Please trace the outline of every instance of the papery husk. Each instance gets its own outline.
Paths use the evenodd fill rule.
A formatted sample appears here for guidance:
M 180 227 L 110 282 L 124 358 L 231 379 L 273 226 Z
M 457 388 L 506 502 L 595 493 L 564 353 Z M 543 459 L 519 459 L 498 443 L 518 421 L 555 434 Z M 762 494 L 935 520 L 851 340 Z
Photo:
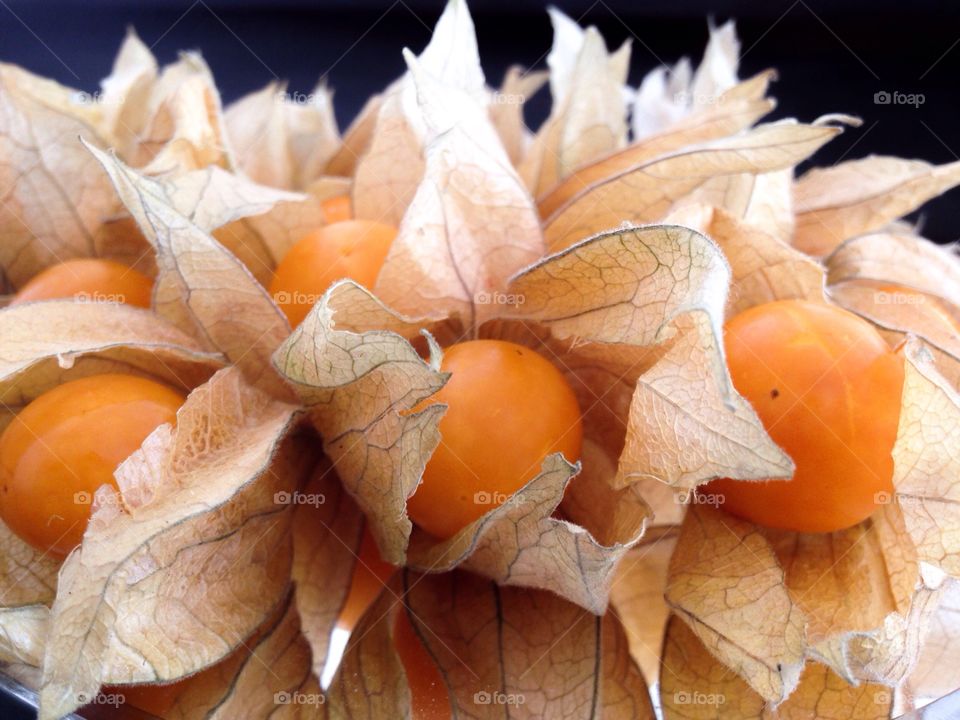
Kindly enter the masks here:
M 862 159 L 847 161 L 831 167 L 811 169 L 797 181 L 794 187 L 797 221 L 793 243 L 801 250 L 812 255 L 826 255 L 849 238 L 878 230 L 960 183 L 960 162 L 937 166 L 921 161 L 885 156 L 869 156 Z
M 79 136 L 102 148 L 114 140 L 106 131 L 100 106 L 85 100 L 86 96 L 52 81 L 41 78 L 13 65 L 0 65 L 0 169 L 0 181 L 5 189 L 4 201 L 0 210 L 0 265 L 8 281 L 17 289 L 46 266 L 69 259 L 94 254 L 92 235 L 102 219 L 118 210 L 117 198 L 95 161 L 75 138 Z
M 525 716 L 572 718 L 601 716 L 615 718 L 654 718 L 644 679 L 629 656 L 622 629 L 612 616 L 596 617 L 550 593 L 518 588 L 504 588 L 470 574 L 459 572 L 423 576 L 409 570 L 396 579 L 367 614 L 348 644 L 343 664 L 330 689 L 330 708 L 341 708 L 352 717 L 378 718 L 388 714 L 409 715 L 411 696 L 404 670 L 392 642 L 396 613 L 404 613 L 438 668 L 453 712 L 480 718 L 502 717 L 505 705 Z
M 255 630 L 285 595 L 290 575 L 290 506 L 278 502 L 276 494 L 296 489 L 306 454 L 294 444 L 283 444 L 298 409 L 246 385 L 239 370 L 228 367 L 191 394 L 178 413 L 177 428 L 162 424 L 116 471 L 119 493 L 106 486 L 97 490 L 90 522 L 80 548 L 70 555 L 61 569 L 43 662 L 43 680 L 40 689 L 40 717 L 53 720 L 77 708 L 102 685 L 175 680 L 219 661 Z
M 158 274 L 154 288 L 153 304 L 156 312 L 212 350 L 218 350 L 241 369 L 249 381 L 282 398 L 290 398 L 288 389 L 269 365 L 269 356 L 289 334 L 289 325 L 280 310 L 246 267 L 217 241 L 177 210 L 170 202 L 164 186 L 127 166 L 115 157 L 88 146 L 107 172 L 124 204 L 157 254 Z

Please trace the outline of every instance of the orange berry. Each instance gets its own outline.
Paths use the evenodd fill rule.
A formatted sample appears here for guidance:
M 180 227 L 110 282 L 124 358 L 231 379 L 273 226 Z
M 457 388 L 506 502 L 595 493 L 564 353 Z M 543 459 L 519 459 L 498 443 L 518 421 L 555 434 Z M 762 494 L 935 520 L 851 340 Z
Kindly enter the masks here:
M 0 517 L 16 534 L 39 550 L 65 557 L 80 542 L 90 516 L 92 496 L 102 484 L 116 485 L 113 475 L 115 468 L 142 444 L 143 440 L 160 424 L 175 422 L 177 410 L 184 401 L 182 394 L 160 383 L 131 375 L 103 374 L 67 382 L 41 395 L 30 403 L 13 419 L 0 436 Z
M 582 439 L 582 427 L 578 400 L 561 372 L 537 352 L 514 343 L 496 340 L 474 340 L 455 345 L 445 351 L 441 369 L 453 373 L 444 388 L 424 403 L 445 403 L 449 406 L 439 425 L 441 441 L 426 466 L 421 485 L 408 502 L 408 512 L 413 521 L 437 538 L 448 538 L 502 502 L 539 473 L 544 457 L 560 451 L 571 463 L 579 458 Z
M 366 287 L 373 287 L 396 234 L 396 229 L 379 223 L 363 220 L 348 220 L 323 227 L 309 234 L 293 246 L 276 268 L 269 292 L 294 327 L 299 324 L 330 285 L 341 278 L 349 278 Z
M 765 526 L 807 532 L 829 532 L 853 526 L 872 514 L 879 500 L 893 492 L 891 451 L 897 435 L 903 379 L 903 363 L 870 323 L 838 307 L 789 299 L 753 307 L 730 320 L 725 327 L 725 348 L 734 386 L 753 406 L 772 439 L 791 456 L 797 467 L 793 479 L 755 482 L 721 479 L 705 485 L 700 492 L 722 495 L 724 510 Z
M 153 280 L 134 269 L 110 260 L 94 258 L 83 258 L 70 260 L 48 267 L 28 281 L 12 299 L 11 304 L 47 299 L 70 298 L 93 301 L 115 301 L 149 309 L 151 303 Z

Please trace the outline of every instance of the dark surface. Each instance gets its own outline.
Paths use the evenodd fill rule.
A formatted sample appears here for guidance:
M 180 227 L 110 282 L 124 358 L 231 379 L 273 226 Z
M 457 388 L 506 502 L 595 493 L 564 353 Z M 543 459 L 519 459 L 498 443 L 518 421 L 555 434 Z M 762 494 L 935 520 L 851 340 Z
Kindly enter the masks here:
M 960 2 L 830 2 L 826 0 L 712 1 L 697 0 L 555 2 L 574 17 L 598 25 L 612 45 L 633 38 L 633 83 L 662 60 L 670 64 L 686 53 L 698 59 L 707 37 L 706 16 L 710 12 L 717 21 L 737 17 L 744 51 L 742 75 L 773 66 L 781 71 L 774 92 L 780 103 L 775 115 L 811 120 L 826 112 L 848 112 L 864 117 L 864 127 L 851 130 L 822 150 L 816 161 L 823 164 L 879 152 L 942 162 L 956 159 L 960 150 L 960 125 L 955 118 L 960 99 Z M 335 88 L 340 122 L 347 123 L 370 93 L 382 87 L 402 71 L 401 49 L 406 45 L 418 51 L 425 43 L 443 4 L 413 0 L 391 2 L 283 0 L 271 3 L 242 0 L 122 2 L 118 0 L 0 1 L 0 57 L 90 91 L 107 72 L 126 25 L 132 24 L 164 63 L 174 59 L 179 49 L 202 49 L 227 101 L 279 77 L 289 79 L 291 90 L 308 92 L 321 75 Z M 473 2 L 486 74 L 495 83 L 511 63 L 542 65 L 552 34 L 541 0 Z M 953 218 L 960 192 L 929 204 L 923 214 L 925 232 L 939 241 L 953 240 L 959 233 Z M 924 94 L 923 106 L 874 105 L 874 94 L 881 90 Z M 533 120 L 545 111 L 545 93 L 532 104 Z
M 633 38 L 632 83 L 661 62 L 673 63 L 684 53 L 699 58 L 707 37 L 707 14 L 719 21 L 735 16 L 743 45 L 742 76 L 775 66 L 781 77 L 773 92 L 780 102 L 775 117 L 795 116 L 808 121 L 831 111 L 861 115 L 865 126 L 849 131 L 821 151 L 816 162 L 825 164 L 875 153 L 904 155 L 940 163 L 957 159 L 960 152 L 960 82 L 960 3 L 923 1 L 733 0 L 604 0 L 580 2 L 554 2 L 581 22 L 597 24 L 612 45 Z M 253 0 L 178 2 L 174 0 L 0 0 L 0 58 L 91 92 L 108 70 L 127 25 L 133 25 L 163 63 L 173 60 L 180 49 L 202 49 L 227 102 L 278 77 L 289 79 L 291 91 L 309 92 L 321 75 L 336 89 L 338 118 L 346 125 L 368 96 L 402 72 L 401 48 L 421 49 L 442 7 L 442 2 L 351 0 L 285 0 L 270 3 Z M 551 42 L 550 26 L 541 0 L 475 1 L 470 4 L 477 26 L 485 72 L 495 85 L 510 64 L 542 65 Z M 956 220 L 960 191 L 931 202 L 922 212 L 925 234 L 943 243 L 960 236 L 960 221 Z M 874 104 L 875 92 L 923 93 L 926 102 L 919 107 Z M 14 720 L 33 716 L 0 702 L 0 718 Z M 531 120 L 542 117 L 547 104 L 544 93 L 532 103 Z

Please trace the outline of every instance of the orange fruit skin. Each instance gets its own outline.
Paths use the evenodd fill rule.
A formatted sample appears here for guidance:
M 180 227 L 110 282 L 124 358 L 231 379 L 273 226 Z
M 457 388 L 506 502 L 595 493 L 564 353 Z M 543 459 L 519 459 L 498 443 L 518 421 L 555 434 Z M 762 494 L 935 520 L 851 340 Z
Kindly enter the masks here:
M 322 202 L 321 206 L 326 222 L 330 224 L 352 219 L 352 205 L 350 195 L 340 195 L 328 199 Z
M 396 234 L 396 229 L 380 223 L 364 220 L 346 220 L 323 227 L 307 235 L 292 247 L 277 267 L 269 291 L 293 327 L 298 325 L 331 284 L 342 278 L 349 278 L 366 287 L 372 287 L 375 282 Z
M 359 619 L 377 597 L 396 570 L 394 566 L 381 559 L 375 541 L 367 528 L 364 528 L 363 534 L 347 597 L 337 622 L 338 627 L 351 632 Z
M 405 608 L 401 607 L 397 613 L 394 625 L 394 644 L 406 674 L 411 693 L 411 713 L 413 720 L 449 720 L 452 716 L 450 701 L 440 671 L 417 635 L 411 624 Z
M 571 463 L 579 458 L 582 440 L 581 413 L 574 393 L 560 371 L 537 352 L 517 344 L 496 340 L 475 340 L 454 345 L 445 352 L 441 369 L 453 373 L 445 386 L 425 403 L 448 403 L 448 408 L 439 425 L 442 440 L 427 463 L 421 484 L 407 503 L 410 518 L 434 537 L 447 538 L 501 503 L 539 473 L 544 457 L 560 451 Z
M 115 261 L 95 258 L 83 258 L 70 260 L 48 267 L 29 280 L 11 300 L 11 304 L 40 300 L 64 298 L 88 299 L 92 301 L 115 301 L 149 309 L 151 304 L 153 281 L 138 271 Z
M 129 375 L 103 374 L 67 382 L 41 395 L 29 404 L 13 419 L 0 436 L 0 517 L 18 536 L 38 549 L 59 556 L 65 556 L 80 542 L 90 515 L 92 494 L 103 484 L 116 485 L 113 475 L 115 468 L 141 444 L 148 434 L 161 424 L 175 422 L 177 410 L 184 401 L 183 395 L 157 382 Z
M 871 516 L 879 501 L 893 492 L 891 451 L 896 438 L 904 373 L 902 361 L 868 322 L 840 308 L 791 299 L 757 306 L 729 320 L 724 331 L 727 359 L 735 388 L 752 404 L 772 439 L 791 456 L 797 466 L 793 479 L 755 482 L 721 479 L 703 486 L 700 492 L 723 495 L 723 509 L 764 526 L 806 532 L 830 532 L 850 527 Z

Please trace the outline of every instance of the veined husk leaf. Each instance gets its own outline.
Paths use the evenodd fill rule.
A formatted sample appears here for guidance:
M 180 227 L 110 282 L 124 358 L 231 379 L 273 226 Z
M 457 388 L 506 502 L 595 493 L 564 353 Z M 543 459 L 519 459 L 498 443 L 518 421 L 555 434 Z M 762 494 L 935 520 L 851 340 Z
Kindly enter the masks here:
M 719 207 L 694 204 L 685 204 L 670 214 L 666 220 L 696 229 L 717 243 L 730 265 L 731 271 L 730 289 L 724 316 L 730 318 L 753 306 L 778 300 L 800 299 L 824 303 L 825 270 L 821 264 L 772 235 Z
M 812 661 L 806 662 L 794 693 L 782 703 L 775 705 L 767 702 L 741 678 L 716 659 L 696 634 L 676 616 L 671 616 L 664 641 L 663 664 L 660 674 L 660 700 L 665 720 L 676 720 L 680 718 L 721 718 L 733 720 L 806 720 L 814 717 L 824 720 L 885 720 L 891 716 L 892 691 L 884 686 L 867 683 L 852 685 L 821 664 Z
M 627 139 L 626 108 L 626 76 L 629 68 L 630 46 L 629 40 L 612 54 L 608 52 L 603 38 L 594 26 L 582 31 L 570 18 L 552 7 L 549 11 L 554 29 L 554 42 L 548 60 L 552 101 L 551 114 L 537 132 L 517 169 L 533 196 L 539 196 L 579 168 L 625 146 Z
M 510 274 L 542 257 L 544 250 L 536 209 L 512 167 L 484 107 L 458 88 L 438 82 L 408 53 L 407 58 L 425 130 L 426 162 L 424 173 L 377 280 L 376 293 L 388 306 L 405 315 L 458 318 L 468 328 L 477 326 L 498 311 L 497 304 L 485 301 L 485 296 L 504 291 Z
M 893 450 L 895 499 L 902 510 L 906 529 L 915 546 L 920 559 L 937 567 L 955 577 L 960 576 L 960 514 L 957 509 L 960 491 L 957 486 L 960 458 L 957 447 L 960 442 L 960 394 L 937 372 L 932 355 L 918 340 L 910 339 L 902 350 L 905 361 L 905 374 L 902 405 L 897 440 Z
M 39 395 L 64 381 L 99 373 L 112 372 L 135 373 L 152 378 L 187 391 L 207 380 L 223 363 L 222 355 L 205 351 L 200 343 L 147 310 L 116 303 L 82 303 L 69 300 L 53 300 L 16 305 L 0 310 L 0 395 L 4 416 L 0 426 L 5 426 L 10 414 L 16 412 Z
M 597 717 L 649 719 L 655 718 L 644 680 L 629 655 L 622 628 L 610 614 L 600 618 L 548 592 L 501 586 L 460 571 L 438 575 L 422 575 L 406 569 L 371 609 L 348 645 L 343 665 L 330 690 L 330 710 L 341 707 L 352 717 L 376 719 L 387 714 L 407 716 L 412 699 L 403 666 L 392 643 L 396 613 L 404 613 L 438 668 L 453 712 L 459 716 L 482 718 L 503 717 L 505 701 L 512 712 L 522 717 L 583 718 Z
M 430 360 L 422 360 L 410 343 L 395 331 L 404 325 L 409 333 L 417 323 L 394 314 L 363 289 L 348 280 L 333 284 L 272 358 L 277 371 L 295 388 L 323 439 L 325 449 L 346 488 L 370 520 L 372 532 L 384 560 L 399 565 L 404 563 L 407 543 L 412 526 L 405 512 L 406 499 L 415 491 L 427 460 L 439 441 L 437 424 L 445 406 L 435 404 L 416 412 L 410 412 L 421 401 L 438 391 L 448 377 L 439 371 L 439 347 L 430 339 Z
M 329 653 L 331 636 L 347 597 L 353 574 L 356 570 L 364 523 L 364 516 L 343 486 L 328 459 L 322 457 L 301 492 L 301 502 L 295 502 L 293 524 L 293 564 L 291 573 L 294 584 L 294 598 L 302 629 L 311 649 L 314 675 L 320 677 Z
M 165 67 L 152 87 L 147 104 L 148 117 L 135 145 L 123 159 L 133 167 L 141 168 L 147 174 L 175 173 L 198 169 L 215 164 L 230 169 L 234 164 L 224 127 L 221 100 L 210 70 L 200 55 L 192 52 L 182 53 L 177 62 Z
M 698 232 L 681 226 L 664 225 L 628 228 L 603 233 L 548 258 L 517 276 L 510 285 L 510 292 L 525 299 L 514 314 L 547 325 L 556 337 L 599 343 L 620 343 L 640 347 L 669 343 L 657 361 L 637 379 L 630 408 L 624 450 L 620 456 L 616 487 L 622 487 L 646 477 L 686 489 L 719 475 L 743 478 L 790 477 L 794 465 L 768 437 L 755 413 L 735 391 L 726 370 L 720 338 L 730 269 L 717 246 Z
M 333 113 L 332 92 L 322 83 L 308 94 L 289 94 L 284 84 L 272 81 L 263 89 L 249 94 L 231 104 L 224 110 L 224 121 L 238 169 L 259 184 L 290 190 L 302 190 L 323 174 L 324 168 L 340 147 L 341 140 Z
M 289 390 L 269 366 L 269 357 L 289 333 L 289 325 L 279 309 L 246 267 L 221 244 L 173 207 L 162 185 L 130 168 L 113 156 L 88 146 L 108 174 L 125 206 L 157 253 L 158 274 L 154 289 L 154 307 L 156 312 L 199 340 L 204 347 L 218 350 L 241 369 L 250 382 L 261 386 L 279 397 L 289 397 Z
M 666 592 L 667 603 L 673 613 L 682 619 L 712 654 L 740 676 L 766 701 L 777 704 L 786 699 L 797 685 L 804 660 L 806 613 L 792 598 L 785 582 L 785 575 L 771 547 L 754 526 L 703 504 L 694 503 L 687 512 L 669 568 Z
M 378 106 L 366 150 L 356 163 L 352 198 L 354 215 L 359 218 L 375 220 L 398 226 L 416 192 L 424 171 L 423 145 L 424 141 L 423 121 L 411 73 L 407 72 L 386 89 Z M 446 87 L 454 88 L 473 97 L 475 101 L 486 104 L 487 98 L 477 47 L 474 26 L 465 2 L 461 0 L 449 0 L 435 28 L 430 41 L 418 58 L 424 72 Z
M 123 42 L 114 61 L 110 75 L 101 80 L 101 100 L 104 124 L 108 135 L 113 138 L 118 152 L 124 157 L 133 150 L 149 118 L 150 96 L 158 76 L 158 64 L 150 49 L 143 43 L 133 28 L 129 27 Z
M 105 485 L 97 491 L 92 516 L 81 546 L 68 557 L 60 572 L 57 596 L 52 606 L 40 694 L 40 717 L 53 720 L 73 710 L 105 683 L 131 683 L 175 680 L 221 660 L 254 631 L 285 595 L 290 573 L 290 505 L 277 502 L 276 493 L 292 491 L 298 484 L 304 452 L 283 443 L 298 409 L 247 385 L 236 368 L 227 368 L 192 393 L 178 413 L 177 427 L 162 425 L 116 471 L 119 493 Z
M 775 105 L 774 100 L 764 97 L 773 74 L 770 70 L 745 81 L 727 91 L 717 104 L 708 106 L 657 134 L 631 144 L 625 148 L 582 167 L 538 198 L 538 209 L 543 218 L 549 217 L 570 199 L 592 184 L 647 160 L 693 145 L 733 135 L 750 127 L 758 120 L 772 110 Z
M 960 260 L 954 247 L 941 247 L 922 237 L 901 232 L 897 233 L 875 233 L 852 238 L 839 246 L 824 261 L 828 271 L 828 283 L 833 284 L 860 279 L 876 280 L 905 286 L 921 292 L 942 297 L 955 305 L 960 306 Z
M 849 238 L 878 230 L 960 183 L 960 161 L 938 166 L 921 161 L 885 156 L 870 156 L 857 160 L 847 161 L 831 167 L 811 169 L 796 181 L 794 188 L 796 227 L 793 243 L 801 250 L 812 255 L 826 255 Z
M 523 113 L 525 103 L 542 88 L 549 78 L 547 72 L 525 70 L 519 66 L 514 65 L 507 69 L 499 91 L 494 92 L 489 108 L 490 119 L 496 130 L 511 162 L 515 165 L 519 163 L 532 139 L 532 135 L 525 123 Z
M 645 677 L 652 681 L 661 675 L 661 652 L 666 625 L 670 613 L 665 598 L 668 568 L 677 540 L 678 528 L 672 527 L 667 529 L 648 532 L 643 541 L 627 554 L 618 568 L 611 591 L 611 611 L 623 625 L 628 640 L 631 654 Z
M 17 288 L 47 266 L 69 259 L 95 254 L 93 235 L 101 220 L 118 210 L 117 199 L 109 183 L 77 138 L 82 137 L 103 148 L 114 140 L 105 132 L 102 110 L 99 104 L 85 101 L 86 96 L 50 80 L 43 79 L 15 66 L 2 64 L 0 68 L 0 183 L 4 189 L 4 201 L 0 210 L 0 267 L 9 282 Z
M 557 251 L 593 234 L 619 225 L 624 222 L 637 223 L 657 221 L 663 217 L 677 201 L 715 177 L 748 173 L 765 173 L 791 167 L 804 160 L 839 132 L 839 128 L 780 122 L 762 125 L 741 134 L 708 142 L 638 163 L 585 188 L 545 219 L 545 236 L 550 251 Z

